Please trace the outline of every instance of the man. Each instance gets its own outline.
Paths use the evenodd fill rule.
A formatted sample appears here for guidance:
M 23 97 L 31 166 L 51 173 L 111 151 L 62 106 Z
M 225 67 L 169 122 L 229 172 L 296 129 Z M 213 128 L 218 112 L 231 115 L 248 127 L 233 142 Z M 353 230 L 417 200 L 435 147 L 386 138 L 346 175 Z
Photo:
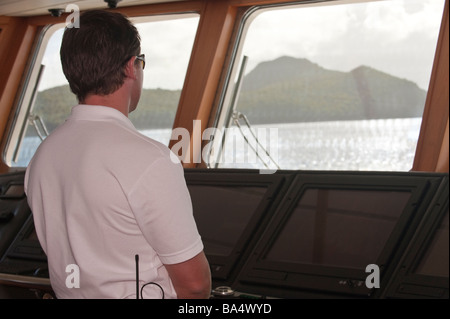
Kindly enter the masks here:
M 181 164 L 172 162 L 169 148 L 140 134 L 127 117 L 137 106 L 142 88 L 145 57 L 140 54 L 140 37 L 135 27 L 122 14 L 105 11 L 95 10 L 81 14 L 79 28 L 66 28 L 61 45 L 61 59 L 64 73 L 80 104 L 73 107 L 70 117 L 49 135 L 40 146 L 27 169 L 25 183 L 28 200 L 33 213 L 37 234 L 48 259 L 50 278 L 53 290 L 58 298 L 136 298 L 137 287 L 141 298 L 208 298 L 211 287 L 210 269 L 203 251 L 203 245 L 193 218 L 191 201 L 185 182 Z M 137 254 L 140 267 L 135 266 Z M 136 286 L 137 274 L 140 279 Z

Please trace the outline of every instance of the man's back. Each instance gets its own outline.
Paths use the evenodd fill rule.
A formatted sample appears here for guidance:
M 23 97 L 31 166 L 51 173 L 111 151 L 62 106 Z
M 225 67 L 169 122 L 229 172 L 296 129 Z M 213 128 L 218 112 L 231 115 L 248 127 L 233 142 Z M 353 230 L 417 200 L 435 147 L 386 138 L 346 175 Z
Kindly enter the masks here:
M 164 290 L 165 298 L 177 297 L 163 264 L 174 264 L 193 257 L 202 251 L 203 247 L 193 219 L 191 201 L 185 184 L 181 165 L 171 162 L 169 149 L 161 144 L 139 134 L 128 119 L 118 111 L 107 107 L 88 105 L 77 105 L 73 110 L 71 117 L 47 138 L 37 152 L 27 171 L 26 181 L 27 193 L 35 220 L 36 230 L 42 245 L 48 256 L 52 285 L 58 297 L 111 298 L 135 298 L 135 255 L 139 253 L 141 286 L 150 281 L 158 283 Z M 77 265 L 80 271 L 80 288 L 69 288 L 66 281 L 71 273 L 65 272 L 68 265 Z M 143 292 L 144 297 L 161 298 L 161 292 L 157 285 L 147 285 Z

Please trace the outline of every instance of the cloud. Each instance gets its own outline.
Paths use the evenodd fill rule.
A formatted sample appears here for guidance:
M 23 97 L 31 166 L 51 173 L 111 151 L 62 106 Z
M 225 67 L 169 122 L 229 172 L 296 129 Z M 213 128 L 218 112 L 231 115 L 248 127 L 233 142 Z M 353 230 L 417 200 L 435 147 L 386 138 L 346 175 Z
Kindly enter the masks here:
M 394 0 L 362 3 L 335 5 L 299 6 L 295 9 L 268 11 L 260 14 L 249 28 L 243 52 L 250 57 L 247 72 L 264 60 L 271 60 L 284 55 L 306 58 L 327 68 L 342 71 L 349 71 L 361 65 L 366 65 L 402 78 L 406 78 L 416 83 L 422 88 L 427 89 L 442 15 L 444 0 L 430 0 L 426 1 L 410 0 Z
M 267 11 L 259 14 L 252 22 L 246 35 L 243 53 L 249 56 L 247 72 L 261 62 L 271 60 L 284 55 L 308 59 L 326 68 L 343 71 L 349 71 L 361 65 L 366 65 L 402 78 L 407 78 L 427 90 L 443 8 L 444 0 L 392 0 L 333 5 L 322 4 L 298 5 L 296 9 L 291 8 Z M 151 18 L 144 18 L 150 22 L 136 24 L 142 38 L 142 52 L 146 54 L 147 66 L 144 75 L 144 88 L 181 89 L 183 84 L 198 24 L 199 17 L 179 15 L 166 16 L 150 23 Z M 41 89 L 67 83 L 61 69 L 59 59 L 59 48 L 62 32 L 57 32 L 51 39 L 43 62 L 47 69 L 42 81 Z
M 163 21 L 148 22 L 136 25 L 141 35 L 141 51 L 146 54 L 147 66 L 144 72 L 144 88 L 151 88 L 181 89 L 183 85 L 199 20 L 198 16 L 189 18 Z

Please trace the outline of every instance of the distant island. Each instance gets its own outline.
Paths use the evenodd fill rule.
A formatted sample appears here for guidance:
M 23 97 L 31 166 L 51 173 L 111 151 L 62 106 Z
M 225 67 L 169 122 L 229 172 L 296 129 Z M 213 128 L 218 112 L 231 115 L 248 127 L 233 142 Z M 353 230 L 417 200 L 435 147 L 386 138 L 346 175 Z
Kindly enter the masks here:
M 256 124 L 271 123 L 325 121 L 421 117 L 425 102 L 427 92 L 420 88 L 414 83 L 408 80 L 398 78 L 365 66 L 361 66 L 349 72 L 344 72 L 328 70 L 307 60 L 289 57 L 281 57 L 275 60 L 261 63 L 246 76 L 243 82 L 237 108 Z
M 328 70 L 306 59 L 285 57 L 261 63 L 245 76 L 238 101 L 237 110 L 245 114 L 252 124 L 285 123 L 323 121 L 422 117 L 427 92 L 411 81 L 395 77 L 366 66 L 361 66 L 349 72 Z M 137 110 L 130 114 L 130 118 L 138 129 L 171 128 L 181 92 L 180 90 L 144 89 Z M 67 117 L 72 106 L 76 104 L 76 99 L 67 85 L 48 89 L 38 93 L 34 113 L 41 115 L 45 120 L 48 130 L 52 130 Z

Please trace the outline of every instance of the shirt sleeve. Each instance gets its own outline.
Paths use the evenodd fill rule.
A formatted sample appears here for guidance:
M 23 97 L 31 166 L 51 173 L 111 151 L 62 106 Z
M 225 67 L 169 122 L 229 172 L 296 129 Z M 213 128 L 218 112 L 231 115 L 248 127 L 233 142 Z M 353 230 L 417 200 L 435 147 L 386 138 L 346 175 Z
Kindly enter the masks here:
M 174 163 L 168 158 L 161 158 L 153 163 L 143 174 L 130 191 L 128 197 L 132 211 L 145 238 L 164 264 L 176 264 L 191 259 L 203 250 L 203 245 L 193 215 L 191 198 L 185 182 L 183 169 L 180 163 Z

